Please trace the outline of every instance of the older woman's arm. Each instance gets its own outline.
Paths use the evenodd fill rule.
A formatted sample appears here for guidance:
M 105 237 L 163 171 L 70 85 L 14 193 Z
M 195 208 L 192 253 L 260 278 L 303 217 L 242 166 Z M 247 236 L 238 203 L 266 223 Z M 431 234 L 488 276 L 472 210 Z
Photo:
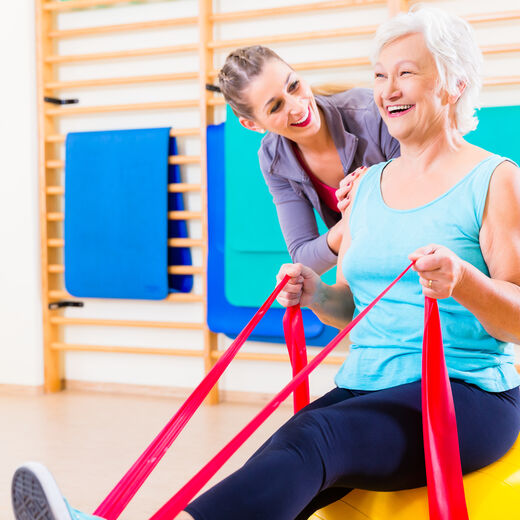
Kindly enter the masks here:
M 500 340 L 520 343 L 520 169 L 508 161 L 497 167 L 491 179 L 480 236 L 481 249 L 490 273 L 490 278 L 467 262 L 462 260 L 449 250 L 440 246 L 429 246 L 414 253 L 410 258 L 417 259 L 415 268 L 420 274 L 424 295 L 436 298 L 443 298 L 451 296 L 473 313 L 489 334 Z

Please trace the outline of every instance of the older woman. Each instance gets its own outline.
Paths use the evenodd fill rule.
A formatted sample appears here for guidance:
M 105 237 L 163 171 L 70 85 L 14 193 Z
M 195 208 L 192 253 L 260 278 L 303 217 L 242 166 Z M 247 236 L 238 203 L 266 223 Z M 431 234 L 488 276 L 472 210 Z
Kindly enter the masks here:
M 520 379 L 515 369 L 511 341 L 520 342 L 520 172 L 512 162 L 466 142 L 462 136 L 475 127 L 474 108 L 479 93 L 481 56 L 468 24 L 437 10 L 425 8 L 393 18 L 379 29 L 376 40 L 374 99 L 391 135 L 400 141 L 402 157 L 371 167 L 354 189 L 352 207 L 346 211 L 336 286 L 325 286 L 314 271 L 300 264 L 282 266 L 279 274 L 293 277 L 278 299 L 285 307 L 299 303 L 313 309 L 323 321 L 342 328 L 352 316 L 348 295 L 352 292 L 357 311 L 363 309 L 407 264 L 407 256 L 415 261 L 415 273 L 409 272 L 351 333 L 352 349 L 336 378 L 336 388 L 303 410 L 276 432 L 245 466 L 190 504 L 178 519 L 303 519 L 353 488 L 392 490 L 425 485 L 425 473 L 421 423 L 421 363 L 423 295 L 439 299 L 446 357 L 456 410 L 463 472 L 469 472 L 491 463 L 508 451 L 520 431 Z
M 393 490 L 425 485 L 424 455 L 422 438 L 420 373 L 423 295 L 438 299 L 448 368 L 456 411 L 462 467 L 464 474 L 495 461 L 509 450 L 520 431 L 520 379 L 514 368 L 511 341 L 520 342 L 520 171 L 513 163 L 467 143 L 462 136 L 476 125 L 473 113 L 479 87 L 480 54 L 467 23 L 436 10 L 426 8 L 393 18 L 378 29 L 374 97 L 382 117 L 401 145 L 402 157 L 371 167 L 354 189 L 352 206 L 346 212 L 336 286 L 326 286 L 315 272 L 299 263 L 282 266 L 278 277 L 289 274 L 292 278 L 278 299 L 283 305 L 306 304 L 325 321 L 342 328 L 352 316 L 348 295 L 352 292 L 357 311 L 365 307 L 408 264 L 407 256 L 415 261 L 415 273 L 409 272 L 351 333 L 352 349 L 336 378 L 336 388 L 295 415 L 266 442 L 242 468 L 192 502 L 176 520 L 231 520 L 238 519 L 305 520 L 316 510 L 354 489 Z

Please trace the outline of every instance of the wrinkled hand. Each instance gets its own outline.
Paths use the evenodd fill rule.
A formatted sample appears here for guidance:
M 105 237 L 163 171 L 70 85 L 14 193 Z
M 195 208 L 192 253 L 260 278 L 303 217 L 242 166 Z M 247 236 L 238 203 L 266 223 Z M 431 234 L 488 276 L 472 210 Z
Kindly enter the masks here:
M 415 263 L 412 269 L 418 273 L 420 282 L 422 289 L 424 295 L 435 299 L 444 299 L 452 296 L 457 287 L 461 284 L 464 277 L 466 263 L 452 251 L 446 247 L 434 244 L 422 247 L 409 255 L 409 259 Z
M 299 263 L 294 264 L 283 264 L 280 269 L 276 277 L 277 283 L 279 283 L 287 273 L 291 278 L 284 288 L 279 294 L 277 298 L 278 303 L 285 307 L 293 306 L 299 303 L 303 307 L 308 306 L 313 303 L 315 297 L 319 287 L 322 283 L 320 277 L 310 268 Z
M 353 187 L 355 180 L 359 177 L 363 176 L 365 172 L 369 169 L 365 166 L 361 166 L 341 180 L 339 189 L 335 193 L 338 200 L 337 206 L 341 213 L 343 214 L 350 204 L 351 200 L 350 193 Z

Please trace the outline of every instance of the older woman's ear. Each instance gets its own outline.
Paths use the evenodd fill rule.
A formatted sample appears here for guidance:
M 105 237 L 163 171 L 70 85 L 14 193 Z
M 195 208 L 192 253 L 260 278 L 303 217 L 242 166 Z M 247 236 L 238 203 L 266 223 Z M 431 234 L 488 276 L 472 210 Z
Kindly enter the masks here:
M 465 91 L 467 83 L 465 81 L 459 80 L 457 84 L 457 88 L 458 92 L 456 94 L 452 94 L 448 95 L 448 103 L 453 104 L 457 103 L 457 102 Z

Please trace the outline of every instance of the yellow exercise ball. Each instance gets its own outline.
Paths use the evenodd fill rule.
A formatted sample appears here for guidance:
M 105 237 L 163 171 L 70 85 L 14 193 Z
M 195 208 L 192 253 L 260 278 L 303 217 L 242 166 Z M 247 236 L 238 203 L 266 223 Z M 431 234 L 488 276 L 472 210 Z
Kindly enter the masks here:
M 464 487 L 470 520 L 509 520 L 520 519 L 520 436 L 509 452 L 497 462 L 464 476 Z M 309 520 L 425 520 L 429 519 L 426 487 L 394 492 L 376 492 L 355 489 L 342 499 L 316 512 Z

